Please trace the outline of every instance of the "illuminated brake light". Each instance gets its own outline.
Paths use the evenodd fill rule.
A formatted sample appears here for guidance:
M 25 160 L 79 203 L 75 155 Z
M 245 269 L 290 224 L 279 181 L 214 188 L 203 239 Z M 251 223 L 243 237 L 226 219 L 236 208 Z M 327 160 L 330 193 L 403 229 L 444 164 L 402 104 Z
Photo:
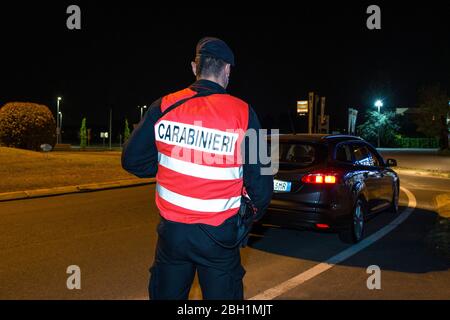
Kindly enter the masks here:
M 313 173 L 303 176 L 302 179 L 301 179 L 303 183 L 312 184 L 333 184 L 337 183 L 337 177 L 334 173 L 333 175 L 320 173 Z
M 328 229 L 329 227 L 329 225 L 327 224 L 316 224 L 316 227 L 322 229 Z
M 334 176 L 326 175 L 324 181 L 326 182 L 324 183 L 329 183 L 333 184 L 336 183 L 336 177 Z

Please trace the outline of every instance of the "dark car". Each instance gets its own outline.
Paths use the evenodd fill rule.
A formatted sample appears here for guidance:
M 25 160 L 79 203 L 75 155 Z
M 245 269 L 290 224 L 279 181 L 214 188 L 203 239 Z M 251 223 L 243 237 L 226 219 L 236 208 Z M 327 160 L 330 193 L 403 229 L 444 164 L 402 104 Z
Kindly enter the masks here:
M 396 162 L 393 158 L 385 161 L 375 148 L 359 137 L 340 135 L 324 135 L 292 134 L 279 136 L 279 170 L 274 177 L 274 194 L 268 210 L 260 223 L 292 228 L 304 227 L 322 230 L 338 231 L 343 241 L 357 243 L 363 238 L 365 224 L 369 218 L 375 214 L 384 210 L 390 210 L 394 213 L 398 213 L 398 203 L 400 182 L 398 176 L 390 167 L 396 166 Z

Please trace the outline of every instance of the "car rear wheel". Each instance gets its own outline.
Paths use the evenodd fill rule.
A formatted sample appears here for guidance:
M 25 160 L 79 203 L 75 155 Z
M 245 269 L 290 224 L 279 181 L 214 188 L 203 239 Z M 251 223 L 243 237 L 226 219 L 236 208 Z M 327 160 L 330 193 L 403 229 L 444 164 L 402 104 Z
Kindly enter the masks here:
M 352 214 L 351 224 L 348 229 L 340 233 L 340 238 L 343 242 L 350 243 L 357 243 L 361 241 L 364 236 L 365 220 L 365 205 L 364 201 L 360 198 L 358 198 L 354 206 Z

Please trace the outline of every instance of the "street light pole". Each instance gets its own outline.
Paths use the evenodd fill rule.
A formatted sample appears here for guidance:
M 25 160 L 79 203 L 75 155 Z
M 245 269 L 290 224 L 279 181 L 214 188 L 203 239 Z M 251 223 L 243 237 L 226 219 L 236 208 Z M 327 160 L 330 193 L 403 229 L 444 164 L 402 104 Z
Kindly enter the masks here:
M 60 142 L 60 123 L 59 118 L 60 112 L 59 110 L 60 102 L 62 99 L 61 97 L 57 97 L 57 108 L 56 127 L 57 127 L 56 129 L 57 139 L 56 143 L 59 144 Z
M 383 105 L 382 101 L 381 100 L 377 100 L 375 103 L 375 105 L 378 109 L 378 114 L 380 120 L 381 117 L 381 108 Z M 381 122 L 378 126 L 377 143 L 377 147 L 380 148 L 380 132 Z
M 109 148 L 111 151 L 112 147 L 112 108 L 110 109 L 109 126 Z
M 145 109 L 148 107 L 145 105 L 141 107 L 139 105 L 138 107 L 140 110 L 140 120 L 142 120 L 143 114 L 143 109 Z
M 63 116 L 61 110 L 59 113 L 59 119 L 60 135 L 60 143 L 62 143 L 62 126 Z

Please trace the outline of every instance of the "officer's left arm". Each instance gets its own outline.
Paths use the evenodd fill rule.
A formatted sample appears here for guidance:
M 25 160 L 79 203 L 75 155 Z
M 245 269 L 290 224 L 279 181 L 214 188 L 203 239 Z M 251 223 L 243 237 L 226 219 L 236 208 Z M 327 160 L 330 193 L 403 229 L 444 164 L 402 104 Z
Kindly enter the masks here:
M 256 216 L 256 220 L 259 220 L 264 215 L 272 197 L 273 189 L 273 175 L 262 175 L 261 171 L 264 167 L 269 168 L 272 163 L 263 164 L 259 156 L 260 154 L 260 139 L 261 131 L 260 133 L 261 126 L 258 118 L 253 109 L 249 106 L 249 112 L 248 129 L 255 130 L 257 141 L 253 141 L 253 143 L 257 143 L 256 153 L 257 151 L 257 159 L 256 163 L 250 163 L 249 153 L 255 150 L 249 146 L 249 139 L 244 139 L 243 144 L 243 148 L 245 153 L 245 157 L 243 167 L 243 173 L 244 183 L 246 190 L 257 210 Z
M 153 103 L 139 124 L 123 147 L 121 162 L 122 162 L 122 167 L 127 171 L 141 178 L 155 177 L 156 175 L 158 164 L 158 153 L 155 141 L 154 125 L 161 116 L 160 106 L 161 102 L 161 98 Z

